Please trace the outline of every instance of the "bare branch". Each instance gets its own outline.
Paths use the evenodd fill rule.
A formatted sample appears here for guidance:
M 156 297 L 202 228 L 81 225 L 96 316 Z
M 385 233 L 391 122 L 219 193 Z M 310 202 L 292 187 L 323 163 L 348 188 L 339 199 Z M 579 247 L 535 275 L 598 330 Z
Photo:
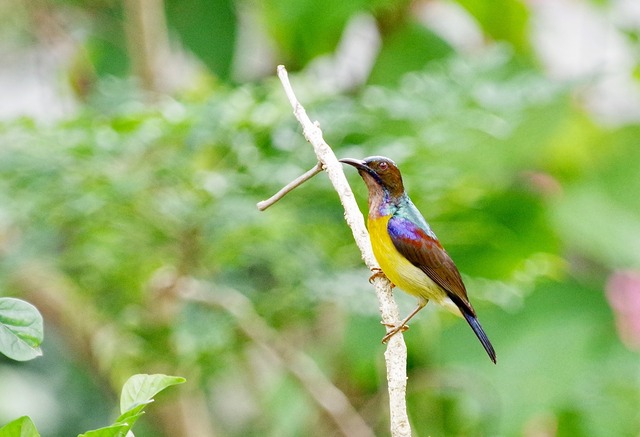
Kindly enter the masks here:
M 318 162 L 314 167 L 288 184 L 271 197 L 268 199 L 257 203 L 258 210 L 263 211 L 278 201 L 291 191 L 308 180 L 310 179 L 321 171 L 322 171 L 322 163 Z
M 215 290 L 196 280 L 182 278 L 177 291 L 183 299 L 221 308 L 225 310 L 235 318 L 238 326 L 253 342 L 267 351 L 278 359 L 279 363 L 289 371 L 302 385 L 309 394 L 334 422 L 344 435 L 350 437 L 374 437 L 374 433 L 351 404 L 346 395 L 333 384 L 323 373 L 311 358 L 294 347 L 284 339 L 258 315 L 249 299 L 237 291 L 227 287 L 222 288 L 216 285 Z
M 379 267 L 374 257 L 364 219 L 358 207 L 341 165 L 330 147 L 323 139 L 322 132 L 317 123 L 313 123 L 307 115 L 305 110 L 296 97 L 288 78 L 287 70 L 281 65 L 276 69 L 295 116 L 302 126 L 304 136 L 312 146 L 319 161 L 327 172 L 345 210 L 345 218 L 352 231 L 355 241 L 361 252 L 363 260 L 369 269 L 373 272 L 379 271 Z M 385 354 L 389 395 L 390 401 L 391 435 L 395 437 L 406 437 L 412 435 L 406 409 L 406 366 L 407 352 L 405 343 L 401 334 L 396 334 L 389 340 Z M 383 323 L 388 324 L 394 324 L 398 322 L 399 316 L 398 308 L 393 298 L 390 281 L 378 274 L 372 281 L 375 288 Z

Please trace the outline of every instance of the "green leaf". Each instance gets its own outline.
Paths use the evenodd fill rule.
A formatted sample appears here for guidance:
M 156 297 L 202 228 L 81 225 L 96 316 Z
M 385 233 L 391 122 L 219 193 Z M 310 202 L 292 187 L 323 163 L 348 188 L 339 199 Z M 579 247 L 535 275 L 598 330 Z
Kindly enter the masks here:
M 127 425 L 130 430 L 135 423 L 144 413 L 143 408 L 148 404 L 152 402 L 152 399 L 146 403 L 141 404 L 130 410 L 124 413 L 116 420 L 116 424 L 120 424 Z
M 114 424 L 112 425 L 94 430 L 92 430 L 78 436 L 79 437 L 123 437 L 127 436 L 130 428 L 127 424 Z
M 32 305 L 19 299 L 11 298 L 0 298 L 0 352 L 12 359 L 19 361 L 24 361 L 32 359 L 42 355 L 41 349 L 39 347 L 43 339 L 43 321 L 42 317 L 36 308 Z
M 273 0 L 259 4 L 264 10 L 263 16 L 268 30 L 277 45 L 281 61 L 285 63 L 289 69 L 300 68 L 319 55 L 332 52 L 338 44 L 345 26 L 351 17 L 358 12 L 376 6 L 369 2 L 361 0 L 344 1 L 340 0 L 327 0 L 321 3 L 313 0 Z
M 457 0 L 459 4 L 465 8 L 477 21 L 485 33 L 497 40 L 502 40 L 510 42 L 520 53 L 527 53 L 530 49 L 528 35 L 528 11 L 526 5 L 520 0 Z
M 369 84 L 395 85 L 404 74 L 411 71 L 422 70 L 429 62 L 447 57 L 453 53 L 453 48 L 437 35 L 419 23 L 412 22 L 384 37 L 381 49 L 369 79 Z
M 155 395 L 169 386 L 179 384 L 185 382 L 184 378 L 158 374 L 154 375 L 139 374 L 133 376 L 124 384 L 121 396 L 121 415 L 113 425 L 88 432 L 78 437 L 134 437 L 131 428 L 140 417 L 144 414 L 143 410 L 145 406 L 152 402 Z
M 27 416 L 23 416 L 15 420 L 0 428 L 0 437 L 41 437 L 31 419 Z
M 213 72 L 223 79 L 227 79 L 230 75 L 236 41 L 236 34 L 237 20 L 234 2 L 230 0 L 220 0 L 212 2 L 208 0 L 169 0 L 165 2 L 166 8 L 166 16 L 169 24 L 179 35 L 182 43 L 190 50 Z
M 150 375 L 146 374 L 139 374 L 133 376 L 124 384 L 121 396 L 120 410 L 123 415 L 128 412 L 147 404 L 153 401 L 153 397 L 161 391 L 170 386 L 183 383 L 186 381 L 184 378 L 159 374 Z

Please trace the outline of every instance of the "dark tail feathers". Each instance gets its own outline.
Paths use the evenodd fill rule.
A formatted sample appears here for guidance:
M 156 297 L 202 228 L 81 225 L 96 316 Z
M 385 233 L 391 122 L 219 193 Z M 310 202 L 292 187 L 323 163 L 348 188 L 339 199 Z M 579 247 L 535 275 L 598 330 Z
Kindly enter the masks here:
M 461 311 L 464 317 L 478 338 L 492 361 L 496 364 L 496 354 L 491 343 L 488 338 L 486 334 L 480 324 L 476 316 L 470 313 L 467 309 L 462 306 Z

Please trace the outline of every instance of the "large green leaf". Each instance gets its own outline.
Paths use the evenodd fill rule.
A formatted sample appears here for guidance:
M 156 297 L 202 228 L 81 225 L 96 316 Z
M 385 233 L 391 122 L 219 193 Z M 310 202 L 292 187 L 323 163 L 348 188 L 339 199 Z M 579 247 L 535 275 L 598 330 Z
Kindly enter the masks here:
M 233 52 L 235 47 L 237 19 L 233 0 L 166 0 L 166 7 L 167 20 L 171 28 L 177 32 L 184 46 L 190 50 L 213 72 L 224 79 L 229 77 L 233 60 Z
M 373 84 L 395 85 L 406 72 L 421 70 L 431 61 L 443 58 L 453 53 L 452 47 L 441 38 L 420 24 L 416 23 L 410 23 L 383 37 L 382 47 L 368 81 Z
M 31 419 L 27 416 L 23 416 L 15 420 L 0 428 L 0 437 L 41 437 Z
M 151 402 L 156 394 L 170 386 L 186 382 L 184 378 L 159 374 L 149 375 L 143 374 L 133 376 L 127 380 L 123 387 L 121 395 L 120 408 L 122 415 L 140 406 Z
M 42 355 L 41 349 L 39 347 L 43 339 L 43 321 L 42 317 L 36 308 L 32 305 L 24 301 L 13 298 L 0 298 L 0 352 L 15 360 L 24 361 L 32 359 Z
M 362 0 L 345 1 L 341 0 L 327 0 L 323 2 L 319 2 L 312 0 L 275 0 L 261 3 L 264 10 L 264 17 L 269 32 L 276 42 L 284 62 L 291 68 L 300 68 L 316 56 L 333 51 L 340 40 L 345 25 L 352 16 L 359 11 L 371 6 Z

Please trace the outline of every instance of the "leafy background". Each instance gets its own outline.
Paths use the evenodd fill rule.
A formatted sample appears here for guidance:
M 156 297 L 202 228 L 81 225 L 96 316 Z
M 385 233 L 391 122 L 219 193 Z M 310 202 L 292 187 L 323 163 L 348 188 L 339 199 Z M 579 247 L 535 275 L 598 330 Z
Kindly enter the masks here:
M 26 364 L 0 358 L 0 424 L 29 414 L 43 435 L 68 436 L 111 423 L 118 414 L 112 407 L 124 381 L 135 372 L 183 375 L 189 382 L 161 399 L 137 424 L 137 436 L 257 436 L 340 435 L 335 423 L 277 355 L 279 350 L 248 335 L 256 319 L 234 315 L 225 305 L 205 305 L 180 298 L 179 289 L 197 279 L 217 302 L 238 295 L 248 298 L 261 323 L 276 330 L 273 339 L 307 355 L 347 398 L 377 436 L 389 434 L 381 326 L 372 290 L 329 182 L 320 174 L 263 214 L 254 205 L 315 163 L 273 74 L 276 63 L 286 63 L 301 101 L 340 157 L 390 156 L 401 166 L 410 193 L 460 268 L 479 316 L 497 351 L 499 364 L 493 367 L 464 322 L 428 306 L 405 335 L 409 352 L 408 411 L 415 436 L 636 436 L 640 430 L 640 233 L 639 120 L 637 107 L 626 107 L 606 85 L 613 75 L 625 86 L 619 93 L 638 103 L 637 58 L 572 75 L 556 69 L 543 42 L 563 43 L 542 18 L 553 12 L 559 21 L 578 16 L 586 46 L 593 23 L 605 25 L 632 54 L 638 51 L 638 27 L 620 17 L 627 1 L 541 2 L 472 0 L 446 1 L 277 1 L 203 0 L 142 2 L 45 0 L 1 3 L 3 48 L 19 75 L 8 77 L 0 136 L 0 294 L 29 300 L 43 313 L 45 327 L 44 356 Z M 361 205 L 365 207 L 366 190 L 356 174 L 348 172 Z M 50 91 L 36 92 L 35 110 L 19 112 L 36 86 Z M 414 306 L 412 298 L 396 292 L 403 313 Z M 587 65 L 592 46 L 576 58 Z

